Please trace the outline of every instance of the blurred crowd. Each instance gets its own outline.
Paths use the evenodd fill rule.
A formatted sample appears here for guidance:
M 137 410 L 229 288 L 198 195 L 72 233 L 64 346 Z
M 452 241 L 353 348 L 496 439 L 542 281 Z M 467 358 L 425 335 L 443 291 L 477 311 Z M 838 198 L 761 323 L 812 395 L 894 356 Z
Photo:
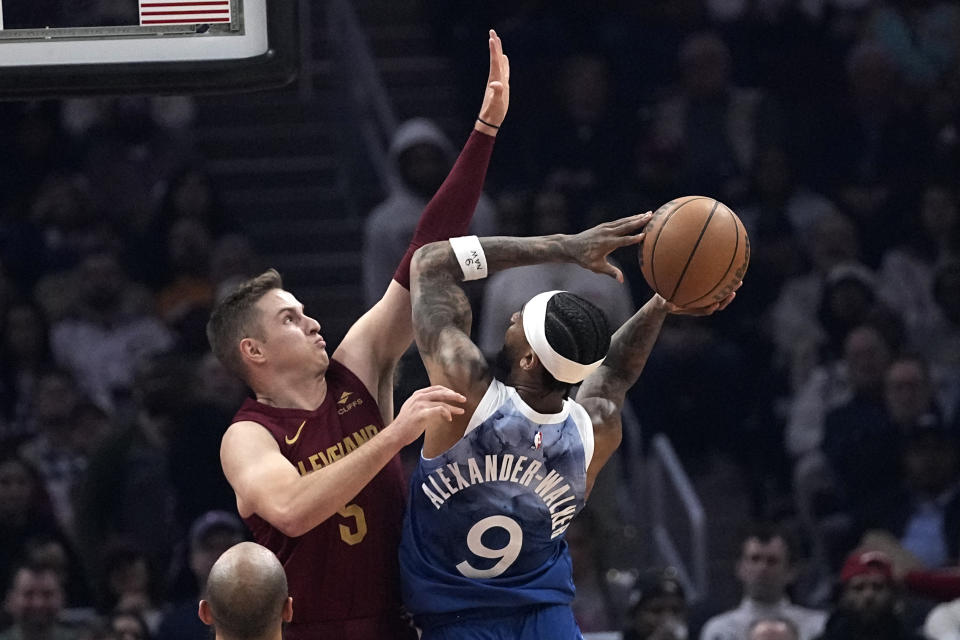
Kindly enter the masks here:
M 258 261 L 246 236 L 220 205 L 203 160 L 190 143 L 195 109 L 192 99 L 133 97 L 34 103 L 0 103 L 0 134 L 5 152 L 0 160 L 0 527 L 0 575 L 6 596 L 0 628 L 11 628 L 0 638 L 69 638 L 82 628 L 90 638 L 207 637 L 195 613 L 200 584 L 220 551 L 247 536 L 218 463 L 219 438 L 245 395 L 244 386 L 224 372 L 207 347 L 204 326 L 217 293 L 255 272 Z M 185 624 L 190 635 L 170 635 Z M 189 602 L 189 617 L 175 605 Z M 51 627 L 57 619 L 73 627 Z
M 691 475 L 722 455 L 741 471 L 753 520 L 776 523 L 745 533 L 736 572 L 745 596 L 731 617 L 704 625 L 704 638 L 900 638 L 925 631 L 932 639 L 960 637 L 960 613 L 938 605 L 960 595 L 960 451 L 960 2 L 945 0 L 666 0 L 590 3 L 436 1 L 423 3 L 440 48 L 456 61 L 464 108 L 455 121 L 469 123 L 486 67 L 471 35 L 496 27 L 512 60 L 512 100 L 472 229 L 481 235 L 571 232 L 689 194 L 713 195 L 738 212 L 751 237 L 751 264 L 735 305 L 707 322 L 670 318 L 631 398 L 646 443 L 656 433 L 668 434 Z M 218 463 L 219 438 L 246 393 L 209 354 L 203 328 L 213 299 L 267 264 L 255 254 L 256 226 L 243 229 L 224 207 L 193 139 L 195 106 L 189 98 L 128 97 L 0 104 L 0 474 L 0 577 L 6 593 L 0 638 L 31 638 L 201 638 L 195 599 L 218 552 L 246 535 Z M 452 165 L 457 146 L 435 123 L 417 118 L 400 127 L 389 152 L 394 176 L 382 203 L 370 213 L 364 237 L 365 293 L 371 302 L 381 295 L 423 207 Z M 631 250 L 616 255 L 630 287 L 559 264 L 505 271 L 468 291 L 478 311 L 477 340 L 491 358 L 511 314 L 537 290 L 566 288 L 593 300 L 618 324 L 650 295 Z M 676 574 L 638 566 L 636 582 L 619 601 L 605 580 L 577 570 L 583 631 L 623 629 L 624 638 L 682 638 L 705 622 L 691 616 Z M 415 354 L 403 363 L 400 394 L 419 385 Z M 602 523 L 587 523 L 570 545 L 590 545 Z

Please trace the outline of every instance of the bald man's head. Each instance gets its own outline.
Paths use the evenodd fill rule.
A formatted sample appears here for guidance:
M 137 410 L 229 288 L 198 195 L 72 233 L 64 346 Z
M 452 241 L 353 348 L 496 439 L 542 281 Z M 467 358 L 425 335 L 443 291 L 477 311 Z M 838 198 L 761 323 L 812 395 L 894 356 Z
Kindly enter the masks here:
M 250 542 L 242 542 L 225 551 L 212 567 L 207 581 L 205 599 L 200 604 L 200 617 L 205 623 L 214 625 L 218 637 L 240 640 L 257 640 L 271 637 L 280 629 L 282 621 L 289 621 L 292 611 L 288 594 L 287 580 L 282 566 L 274 554 L 260 545 Z
M 799 632 L 795 624 L 789 620 L 784 618 L 756 619 L 751 625 L 748 632 L 748 640 L 798 640 L 799 636 Z

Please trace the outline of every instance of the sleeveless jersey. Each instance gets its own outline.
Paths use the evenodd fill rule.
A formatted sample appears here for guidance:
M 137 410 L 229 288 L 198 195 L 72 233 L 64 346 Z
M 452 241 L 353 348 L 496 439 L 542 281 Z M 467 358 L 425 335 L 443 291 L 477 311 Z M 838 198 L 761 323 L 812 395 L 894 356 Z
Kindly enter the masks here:
M 503 614 L 539 605 L 568 604 L 574 597 L 571 562 L 563 534 L 572 519 L 584 506 L 587 468 L 593 452 L 593 430 L 585 408 L 567 398 L 560 413 L 546 416 L 531 409 L 514 389 L 494 379 L 470 420 L 463 438 L 442 455 L 431 459 L 421 458 L 411 481 L 410 504 L 405 518 L 400 553 L 401 577 L 404 601 L 418 625 L 426 629 L 496 611 Z
M 256 514 L 244 519 L 257 542 L 274 552 L 285 568 L 294 607 L 293 620 L 284 635 L 289 640 L 409 638 L 410 629 L 401 623 L 397 554 L 405 501 L 402 462 L 396 455 L 350 503 L 326 521 L 300 537 L 289 538 Z M 365 443 L 384 427 L 377 404 L 362 382 L 343 365 L 332 359 L 326 374 L 327 396 L 316 410 L 274 408 L 248 398 L 233 421 L 254 421 L 268 430 L 279 445 L 281 453 L 304 475 L 333 463 Z

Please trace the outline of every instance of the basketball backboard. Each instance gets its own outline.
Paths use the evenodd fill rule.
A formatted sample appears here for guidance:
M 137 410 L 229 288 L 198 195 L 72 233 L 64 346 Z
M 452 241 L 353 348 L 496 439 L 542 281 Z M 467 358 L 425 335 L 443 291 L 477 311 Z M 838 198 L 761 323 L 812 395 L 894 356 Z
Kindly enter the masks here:
M 0 0 L 0 98 L 17 98 L 122 93 L 204 93 L 280 86 L 293 79 L 297 66 L 296 0 Z

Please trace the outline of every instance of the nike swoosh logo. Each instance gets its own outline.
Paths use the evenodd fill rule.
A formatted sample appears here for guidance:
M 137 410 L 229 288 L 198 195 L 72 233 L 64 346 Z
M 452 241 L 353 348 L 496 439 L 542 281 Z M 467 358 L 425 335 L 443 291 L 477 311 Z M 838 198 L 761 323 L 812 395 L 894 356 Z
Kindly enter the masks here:
M 295 435 L 291 439 L 289 436 L 285 437 L 285 442 L 289 445 L 294 444 L 298 439 L 306 422 L 307 421 L 303 421 L 297 431 Z

